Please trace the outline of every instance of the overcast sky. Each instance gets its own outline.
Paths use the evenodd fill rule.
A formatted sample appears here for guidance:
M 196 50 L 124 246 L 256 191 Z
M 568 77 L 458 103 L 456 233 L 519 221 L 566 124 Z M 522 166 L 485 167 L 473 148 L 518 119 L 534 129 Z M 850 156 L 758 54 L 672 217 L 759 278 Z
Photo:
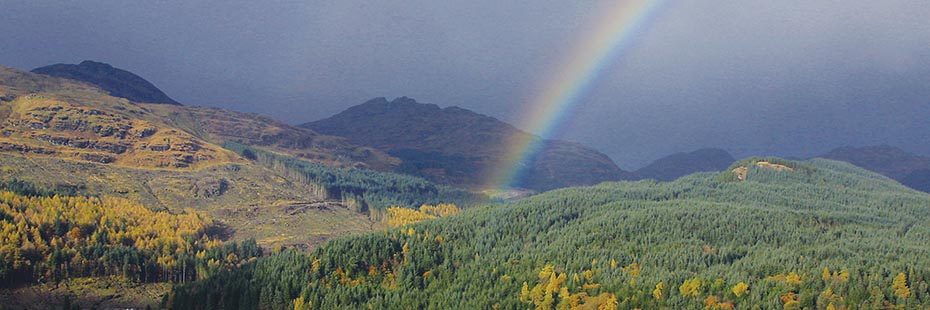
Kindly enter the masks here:
M 462 1 L 409 0 L 403 1 L 251 1 L 0 0 L 0 64 L 25 69 L 56 63 L 77 63 L 86 59 L 106 62 L 145 77 L 182 104 L 215 106 L 267 114 L 293 124 L 317 120 L 374 97 L 408 96 L 442 106 L 459 106 L 515 123 L 550 71 L 564 63 L 572 45 L 591 32 L 598 9 L 612 0 L 568 1 L 541 0 L 523 1 L 476 0 Z M 711 0 L 705 1 L 672 1 L 636 39 L 633 48 L 611 62 L 555 137 L 581 142 L 608 153 L 623 168 L 632 169 L 669 153 L 705 147 L 723 147 L 738 157 L 757 154 L 807 157 L 839 146 L 889 144 L 930 156 L 930 3 L 925 0 L 781 0 L 775 1 Z

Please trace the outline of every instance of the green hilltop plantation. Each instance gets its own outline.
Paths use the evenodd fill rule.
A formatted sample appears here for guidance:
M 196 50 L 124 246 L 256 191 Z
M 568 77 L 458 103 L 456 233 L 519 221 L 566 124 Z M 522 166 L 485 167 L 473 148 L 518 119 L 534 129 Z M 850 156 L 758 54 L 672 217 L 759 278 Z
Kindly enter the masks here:
M 819 159 L 801 162 L 756 158 L 737 162 L 726 172 L 696 174 L 666 184 L 649 181 L 612 183 L 551 191 L 507 205 L 472 208 L 453 216 L 359 236 L 336 239 L 308 254 L 290 250 L 277 253 L 227 273 L 176 287 L 164 302 L 177 308 L 218 309 L 224 308 L 323 309 L 358 308 L 385 309 L 440 308 L 497 309 L 634 309 L 737 309 L 834 309 L 923 308 L 930 306 L 928 287 L 930 276 L 930 196 L 901 186 L 884 177 L 844 163 Z

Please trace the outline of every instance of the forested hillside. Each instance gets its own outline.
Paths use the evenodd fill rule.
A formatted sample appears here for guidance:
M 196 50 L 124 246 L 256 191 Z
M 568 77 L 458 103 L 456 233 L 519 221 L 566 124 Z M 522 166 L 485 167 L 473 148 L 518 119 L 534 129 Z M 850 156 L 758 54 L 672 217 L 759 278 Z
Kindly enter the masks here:
M 666 184 L 649 181 L 612 183 L 547 192 L 509 205 L 465 210 L 459 214 L 375 233 L 334 240 L 308 254 L 288 250 L 234 271 L 177 287 L 166 303 L 177 308 L 286 308 L 303 309 L 370 308 L 378 309 L 445 308 L 491 309 L 532 308 L 544 309 L 587 308 L 749 309 L 920 308 L 930 307 L 930 247 L 930 196 L 905 188 L 882 176 L 843 163 L 819 159 L 802 162 L 760 158 L 740 161 L 722 173 L 699 173 Z

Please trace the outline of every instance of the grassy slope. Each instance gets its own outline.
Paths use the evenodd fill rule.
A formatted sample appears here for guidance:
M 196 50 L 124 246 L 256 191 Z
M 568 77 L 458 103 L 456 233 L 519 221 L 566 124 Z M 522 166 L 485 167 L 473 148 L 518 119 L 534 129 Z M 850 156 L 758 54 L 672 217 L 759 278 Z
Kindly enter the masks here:
M 793 167 L 793 171 L 774 171 L 744 162 L 748 168 L 747 181 L 736 181 L 730 172 L 697 174 L 669 183 L 638 182 L 608 183 L 597 186 L 559 190 L 538 195 L 507 206 L 466 210 L 461 215 L 414 225 L 415 234 L 399 231 L 338 239 L 315 251 L 305 262 L 320 258 L 323 267 L 297 280 L 307 286 L 302 296 L 316 306 L 394 308 L 425 307 L 445 308 L 523 308 L 532 306 L 518 300 L 523 281 L 534 287 L 540 269 L 548 263 L 570 276 L 565 285 L 573 294 L 583 290 L 571 275 L 594 269 L 599 288 L 588 290 L 588 294 L 615 293 L 623 307 L 701 308 L 705 297 L 713 295 L 734 303 L 739 307 L 781 308 L 780 296 L 795 291 L 803 305 L 814 307 L 826 286 L 831 286 L 847 305 L 865 305 L 871 300 L 879 300 L 870 306 L 893 303 L 928 306 L 927 282 L 930 277 L 930 196 L 903 187 L 886 178 L 840 162 L 814 160 L 802 163 L 777 161 Z M 396 277 L 395 285 L 385 285 L 384 276 L 372 276 L 357 286 L 336 281 L 340 269 L 353 279 L 366 277 L 368 266 L 386 266 Z M 899 272 L 907 273 L 912 293 L 910 299 L 895 299 L 890 279 Z M 677 287 L 688 277 L 705 280 L 699 298 L 683 297 Z M 822 268 L 850 271 L 850 282 L 841 284 L 819 280 Z M 766 276 L 799 272 L 804 283 L 795 287 L 765 280 Z M 286 266 L 264 266 L 221 278 L 226 282 L 238 277 L 255 278 Z M 726 291 L 740 280 L 750 284 L 749 295 L 737 298 Z M 658 281 L 666 284 L 664 301 L 656 304 L 650 294 Z M 179 291 L 180 297 L 204 287 L 216 294 L 218 289 L 208 281 Z M 631 275 L 620 267 L 640 263 L 642 272 L 630 286 Z M 720 287 L 710 284 L 719 278 L 723 281 Z M 260 291 L 260 300 L 273 302 Z M 611 268 L 610 261 L 615 259 L 619 268 Z M 297 298 L 293 290 L 284 294 Z M 428 281 L 421 275 L 431 272 Z M 442 235 L 443 242 L 432 241 Z

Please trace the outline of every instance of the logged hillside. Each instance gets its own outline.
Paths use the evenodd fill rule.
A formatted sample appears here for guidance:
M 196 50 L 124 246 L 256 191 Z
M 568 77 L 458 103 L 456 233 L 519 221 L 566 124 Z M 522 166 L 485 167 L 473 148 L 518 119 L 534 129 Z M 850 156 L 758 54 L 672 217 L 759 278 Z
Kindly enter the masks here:
M 402 160 L 400 171 L 422 176 L 441 183 L 478 187 L 487 179 L 489 173 L 503 160 L 508 146 L 506 142 L 513 135 L 526 136 L 530 135 L 496 119 L 457 107 L 440 108 L 436 105 L 419 103 L 403 96 L 390 102 L 381 97 L 350 108 L 330 118 L 301 125 L 325 134 L 347 137 L 350 142 L 382 150 Z M 621 179 L 626 174 L 616 166 L 612 160 L 602 153 L 575 143 L 547 140 L 539 155 L 529 161 L 524 183 L 516 185 L 529 189 L 542 190 L 575 185 L 595 184 L 604 181 Z
M 881 146 L 855 147 L 843 147 L 835 149 L 818 157 L 848 162 L 860 167 L 879 173 L 894 179 L 909 187 L 926 192 L 930 192 L 930 157 L 916 155 L 892 146 L 883 145 Z
M 659 159 L 644 167 L 632 172 L 633 179 L 652 179 L 660 181 L 669 181 L 698 172 L 715 172 L 722 171 L 729 167 L 736 159 L 726 151 L 721 149 L 712 149 L 708 148 L 686 153 L 677 153 Z
M 55 64 L 34 69 L 30 72 L 85 82 L 94 85 L 107 92 L 112 96 L 124 98 L 136 102 L 156 103 L 180 105 L 151 83 L 143 78 L 130 72 L 113 67 L 108 64 L 86 60 L 78 64 Z
M 360 308 L 393 309 L 431 308 L 506 309 L 521 308 L 656 309 L 762 309 L 925 308 L 930 306 L 930 246 L 930 196 L 903 187 L 884 177 L 844 163 L 819 159 L 801 162 L 772 159 L 741 160 L 722 173 L 700 173 L 666 183 L 648 181 L 613 183 L 552 191 L 502 206 L 466 210 L 458 215 L 429 221 L 383 232 L 334 240 L 308 255 L 288 250 L 237 270 L 175 288 L 170 301 L 177 308 Z

